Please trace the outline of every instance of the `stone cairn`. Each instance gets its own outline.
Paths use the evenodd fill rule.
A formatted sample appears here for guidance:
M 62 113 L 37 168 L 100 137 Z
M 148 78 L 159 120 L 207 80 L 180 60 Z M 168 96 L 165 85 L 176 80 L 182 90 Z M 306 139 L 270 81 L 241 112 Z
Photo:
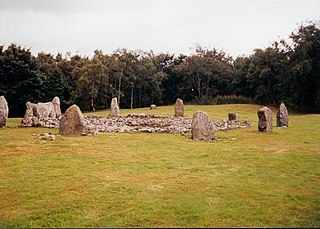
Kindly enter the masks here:
M 59 133 L 62 135 L 66 135 L 81 134 L 85 131 L 84 117 L 81 111 L 77 105 L 71 105 L 66 111 L 60 121 Z
M 24 120 L 30 121 L 28 122 L 24 121 L 25 125 L 23 126 L 40 126 L 54 128 L 60 128 L 61 134 L 66 135 L 70 134 L 93 135 L 97 134 L 99 132 L 135 132 L 158 133 L 180 133 L 184 135 L 191 130 L 192 119 L 187 117 L 169 117 L 141 114 L 136 114 L 124 116 L 120 116 L 119 108 L 117 104 L 117 99 L 113 98 L 111 105 L 111 109 L 109 117 L 97 116 L 93 115 L 89 116 L 83 116 L 80 109 L 74 105 L 69 108 L 61 121 L 57 118 L 53 119 L 49 118 L 38 118 L 38 104 L 34 104 L 29 102 L 26 103 L 27 108 Z M 249 121 L 227 121 L 223 120 L 221 121 L 212 122 L 212 123 L 217 131 L 222 131 L 237 128 L 245 128 L 253 126 Z M 59 100 L 56 99 L 51 103 L 58 106 Z M 81 120 L 78 122 L 68 120 L 70 120 Z
M 120 112 L 117 100 L 117 98 L 113 98 L 111 102 L 110 111 L 110 112 L 109 116 L 112 117 L 116 117 L 120 116 Z
M 59 118 L 61 117 L 60 102 L 59 98 L 55 97 L 52 101 L 53 102 L 41 103 L 42 102 L 35 104 L 36 103 L 27 102 L 26 105 L 26 111 L 24 117 L 21 122 L 22 126 L 25 127 L 29 127 L 34 126 L 38 127 L 58 128 L 59 126 Z
M 98 132 L 135 132 L 158 133 L 179 133 L 184 134 L 187 132 L 191 131 L 191 127 L 192 119 L 187 117 L 169 117 L 152 115 L 142 114 L 133 114 L 131 115 L 108 118 L 101 116 L 95 116 L 93 115 L 84 117 L 84 121 L 86 126 L 91 126 L 90 128 L 96 127 Z M 224 131 L 237 128 L 247 128 L 252 126 L 251 122 L 245 121 L 230 121 L 223 120 L 212 122 L 217 131 Z
M 215 135 L 215 131 L 216 129 L 213 123 L 209 118 L 208 114 L 205 112 L 201 111 L 197 111 L 193 116 L 193 117 L 191 125 L 191 133 L 192 137 L 190 137 L 194 140 L 201 140 L 210 141 L 216 139 Z
M 289 119 L 288 115 L 288 111 L 284 103 L 281 103 L 279 109 L 279 111 L 277 113 L 277 126 L 280 127 L 288 127 L 288 123 Z
M 235 113 L 228 113 L 228 120 L 231 121 L 239 121 L 239 115 Z
M 184 117 L 184 110 L 183 99 L 182 101 L 179 97 L 176 101 L 174 106 L 175 110 L 175 117 Z
M 6 100 L 4 96 L 0 96 L 0 127 L 4 127 L 7 126 L 7 122 L 9 111 L 8 105 Z
M 268 132 L 272 131 L 273 123 L 273 115 L 272 111 L 268 108 L 266 107 L 262 107 L 264 108 L 259 109 L 257 113 L 258 115 L 259 120 L 258 123 L 258 130 L 261 132 Z

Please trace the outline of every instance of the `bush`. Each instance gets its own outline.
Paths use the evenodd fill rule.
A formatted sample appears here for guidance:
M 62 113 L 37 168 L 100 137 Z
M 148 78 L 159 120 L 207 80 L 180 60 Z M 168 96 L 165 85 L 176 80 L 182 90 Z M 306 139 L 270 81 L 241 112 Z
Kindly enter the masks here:
M 194 99 L 191 103 L 191 104 L 204 105 L 210 105 L 229 104 L 252 104 L 254 103 L 252 99 L 248 97 L 242 96 L 233 95 L 221 96 L 219 95 L 215 97 L 204 96 L 204 97 Z
M 254 103 L 252 99 L 248 97 L 242 96 L 233 95 L 221 96 L 218 95 L 215 99 L 216 99 L 216 104 L 252 104 Z

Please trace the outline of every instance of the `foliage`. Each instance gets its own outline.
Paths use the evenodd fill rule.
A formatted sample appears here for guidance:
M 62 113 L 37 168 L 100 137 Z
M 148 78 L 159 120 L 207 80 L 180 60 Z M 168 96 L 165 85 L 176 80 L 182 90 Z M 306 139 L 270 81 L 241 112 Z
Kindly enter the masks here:
M 29 49 L 26 49 L 16 45 L 12 44 L 6 50 L 0 49 L 0 94 L 4 95 L 9 104 L 10 110 L 10 115 L 22 115 L 25 109 L 25 104 L 27 101 L 38 102 L 44 99 L 46 91 L 45 83 L 46 79 L 46 76 L 44 72 L 40 70 L 35 59 L 32 55 Z
M 224 96 L 219 96 L 219 94 L 216 98 L 216 104 L 248 104 L 252 104 L 253 102 L 253 100 L 251 98 L 243 96 L 230 95 Z
M 242 101 L 246 103 L 251 101 L 262 104 L 276 105 L 284 101 L 289 107 L 297 110 L 320 111 L 320 31 L 319 22 L 308 22 L 300 26 L 291 34 L 292 46 L 283 40 L 273 42 L 271 46 L 264 49 L 257 49 L 249 56 L 241 56 L 233 59 L 224 52 L 216 49 L 209 49 L 197 46 L 194 54 L 188 56 L 182 54 L 177 56 L 166 53 L 155 54 L 152 50 L 148 52 L 119 49 L 109 55 L 97 50 L 91 58 L 67 53 L 64 58 L 60 53 L 55 57 L 49 53 L 38 53 L 37 57 L 32 56 L 30 50 L 13 44 L 6 48 L 0 45 L 0 94 L 5 96 L 9 102 L 10 114 L 14 116 L 23 114 L 26 102 L 51 101 L 54 96 L 59 96 L 63 110 L 75 103 L 83 110 L 107 109 L 112 98 L 117 96 L 120 108 L 128 108 L 147 107 L 153 103 L 158 105 L 173 104 L 177 98 L 183 99 L 186 103 L 209 104 L 216 104 Z

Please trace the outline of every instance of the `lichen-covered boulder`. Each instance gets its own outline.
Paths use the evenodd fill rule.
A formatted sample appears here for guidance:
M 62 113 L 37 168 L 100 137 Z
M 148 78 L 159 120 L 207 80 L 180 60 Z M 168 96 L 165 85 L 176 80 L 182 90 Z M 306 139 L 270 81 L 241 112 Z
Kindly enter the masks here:
M 48 102 L 44 103 L 40 102 L 35 106 L 35 116 L 39 118 L 45 118 L 49 117 L 52 118 L 56 118 L 56 115 L 54 107 L 52 102 Z
M 117 102 L 117 98 L 113 98 L 111 102 L 110 110 L 110 114 L 108 115 L 111 117 L 116 117 L 120 116 L 120 112 L 119 107 Z
M 273 125 L 273 115 L 272 111 L 268 108 L 266 107 L 262 107 L 264 108 L 259 109 L 257 114 L 258 114 L 259 121 L 258 122 L 258 130 L 261 132 L 268 132 L 272 131 Z
M 5 127 L 7 125 L 7 121 L 9 112 L 8 104 L 4 96 L 0 96 L 0 127 Z
M 277 126 L 280 127 L 284 127 L 284 126 L 288 127 L 288 123 L 289 119 L 288 115 L 288 111 L 284 103 L 281 103 L 279 109 L 279 111 L 277 113 Z
M 231 121 L 239 121 L 239 115 L 235 113 L 228 113 L 228 120 Z
M 215 128 L 213 123 L 209 118 L 208 114 L 205 112 L 201 111 L 197 111 L 193 116 L 193 119 L 191 125 L 191 129 L 192 139 L 197 140 L 203 140 L 208 141 L 213 140 L 216 138 L 215 135 Z
M 81 111 L 77 105 L 71 105 L 66 111 L 60 121 L 59 133 L 62 135 L 69 135 L 78 134 L 78 135 L 82 134 L 85 130 L 84 117 Z
M 53 98 L 52 103 L 54 107 L 55 115 L 56 113 L 56 118 L 60 118 L 61 116 L 60 100 L 59 97 L 58 98 L 57 96 Z
M 179 97 L 176 101 L 174 106 L 175 110 L 175 117 L 184 117 L 184 110 L 183 99 L 182 101 Z

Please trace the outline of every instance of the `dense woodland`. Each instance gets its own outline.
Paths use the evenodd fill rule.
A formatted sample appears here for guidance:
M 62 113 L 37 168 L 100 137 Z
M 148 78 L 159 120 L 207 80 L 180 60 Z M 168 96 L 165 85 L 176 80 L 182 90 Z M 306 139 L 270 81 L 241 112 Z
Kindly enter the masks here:
M 155 54 L 154 52 L 132 51 L 125 49 L 119 49 L 111 54 L 105 54 L 97 49 L 91 58 L 68 53 L 64 55 L 60 54 L 56 55 L 40 52 L 37 56 L 33 56 L 31 50 L 12 43 L 6 48 L 0 45 L 0 95 L 4 95 L 9 104 L 10 116 L 20 116 L 24 114 L 26 101 L 35 102 L 41 102 L 51 101 L 54 96 L 58 96 L 61 101 L 62 110 L 75 103 L 83 110 L 107 109 L 112 97 L 117 97 L 121 108 L 133 108 L 150 106 L 150 104 L 164 105 L 173 103 L 179 97 L 186 103 L 209 104 L 236 103 L 257 103 L 269 105 L 276 105 L 283 101 L 292 109 L 303 111 L 320 112 L 320 29 L 319 22 L 309 22 L 299 26 L 290 36 L 290 43 L 283 40 L 274 42 L 267 49 L 257 49 L 249 56 L 241 56 L 234 59 L 221 50 L 196 47 L 196 54 L 176 56 L 168 53 Z

